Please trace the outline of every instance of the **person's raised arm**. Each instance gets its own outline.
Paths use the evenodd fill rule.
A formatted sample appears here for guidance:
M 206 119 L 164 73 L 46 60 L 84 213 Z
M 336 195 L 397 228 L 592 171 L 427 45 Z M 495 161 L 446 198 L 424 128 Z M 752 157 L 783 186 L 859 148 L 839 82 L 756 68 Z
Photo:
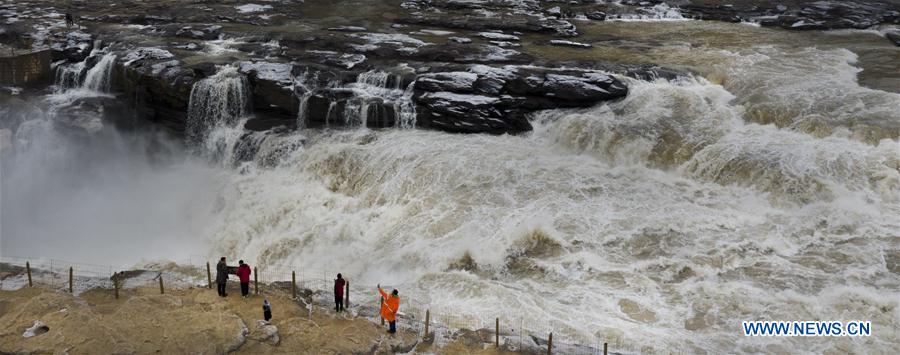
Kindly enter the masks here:
M 388 297 L 386 293 L 380 286 L 380 283 L 378 286 L 379 293 L 380 293 L 382 298 L 387 299 L 388 299 Z

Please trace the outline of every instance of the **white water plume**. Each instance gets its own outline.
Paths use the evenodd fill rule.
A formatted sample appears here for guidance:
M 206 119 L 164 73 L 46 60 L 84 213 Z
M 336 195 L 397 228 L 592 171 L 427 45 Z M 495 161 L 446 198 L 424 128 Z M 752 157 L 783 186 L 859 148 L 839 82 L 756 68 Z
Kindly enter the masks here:
M 733 60 L 720 70 L 726 75 L 723 86 L 738 95 L 737 102 L 747 107 L 749 120 L 763 124 L 772 123 L 778 126 L 808 133 L 820 137 L 833 135 L 848 137 L 875 145 L 882 139 L 897 139 L 900 135 L 900 94 L 867 88 L 859 85 L 857 75 L 862 69 L 853 65 L 858 59 L 857 55 L 846 49 L 823 50 L 815 48 L 787 49 L 768 46 L 757 46 L 738 53 L 731 53 Z
M 236 67 L 228 66 L 222 68 L 214 75 L 195 83 L 191 91 L 185 134 L 187 141 L 192 144 L 202 146 L 206 151 L 222 161 L 227 162 L 237 140 L 243 133 L 243 125 L 250 111 L 250 100 L 249 85 L 246 77 L 238 71 Z
M 778 351 L 811 346 L 799 338 L 782 338 L 765 346 L 746 342 L 735 329 L 746 319 L 867 319 L 883 330 L 900 323 L 892 297 L 900 283 L 900 273 L 889 265 L 900 257 L 896 235 L 900 232 L 896 141 L 873 146 L 842 137 L 817 138 L 810 135 L 742 121 L 743 108 L 721 87 L 701 80 L 630 82 L 630 98 L 586 110 L 546 113 L 533 134 L 522 136 L 452 135 L 414 130 L 313 132 L 305 149 L 269 168 L 244 167 L 222 199 L 223 206 L 212 237 L 220 247 L 213 254 L 237 255 L 261 264 L 294 264 L 306 268 L 340 271 L 362 284 L 395 284 L 408 300 L 472 317 L 520 317 L 532 327 L 547 327 L 576 339 L 615 338 L 652 347 L 729 352 L 740 346 L 747 351 Z M 886 331 L 858 342 L 834 339 L 812 345 L 813 351 L 891 349 L 900 339 Z
M 203 237 L 213 212 L 212 207 L 222 181 L 221 174 L 184 152 L 180 143 L 152 127 L 142 127 L 139 131 L 121 132 L 89 110 L 80 110 L 71 103 L 81 99 L 113 99 L 109 95 L 77 88 L 32 102 L 35 107 L 50 102 L 51 108 L 28 114 L 28 120 L 13 127 L 12 150 L 0 150 L 0 255 L 53 258 L 106 265 L 127 265 L 142 260 L 185 260 L 205 249 Z

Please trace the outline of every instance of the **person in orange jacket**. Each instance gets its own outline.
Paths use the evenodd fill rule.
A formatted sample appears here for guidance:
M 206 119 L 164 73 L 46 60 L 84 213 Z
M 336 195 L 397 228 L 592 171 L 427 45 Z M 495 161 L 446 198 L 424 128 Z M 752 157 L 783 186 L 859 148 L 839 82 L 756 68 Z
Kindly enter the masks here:
M 382 300 L 380 313 L 382 318 L 388 321 L 390 326 L 389 333 L 396 333 L 396 317 L 400 303 L 400 299 L 398 294 L 398 290 L 394 289 L 390 295 L 389 295 L 381 288 L 379 283 L 378 288 L 380 295 L 381 293 Z

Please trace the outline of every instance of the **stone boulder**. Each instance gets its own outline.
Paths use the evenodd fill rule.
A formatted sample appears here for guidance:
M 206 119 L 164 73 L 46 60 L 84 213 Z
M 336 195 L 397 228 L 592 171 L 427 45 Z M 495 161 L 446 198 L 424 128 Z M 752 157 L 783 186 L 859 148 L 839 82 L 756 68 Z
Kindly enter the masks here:
M 257 320 L 256 326 L 254 328 L 248 336 L 248 339 L 272 345 L 278 345 L 280 342 L 280 338 L 278 328 L 265 320 Z
M 417 105 L 417 121 L 420 126 L 452 132 L 469 133 L 491 133 L 495 134 L 524 132 L 532 129 L 526 114 L 539 110 L 570 107 L 588 107 L 603 101 L 619 99 L 627 95 L 628 91 L 624 83 L 607 74 L 597 71 L 589 71 L 517 66 L 507 66 L 499 68 L 482 65 L 475 65 L 467 68 L 449 67 L 443 69 L 457 69 L 452 71 L 439 71 L 420 75 L 415 84 L 414 99 Z
M 885 34 L 885 37 L 893 42 L 895 45 L 900 46 L 900 31 L 892 31 L 894 32 L 889 32 Z

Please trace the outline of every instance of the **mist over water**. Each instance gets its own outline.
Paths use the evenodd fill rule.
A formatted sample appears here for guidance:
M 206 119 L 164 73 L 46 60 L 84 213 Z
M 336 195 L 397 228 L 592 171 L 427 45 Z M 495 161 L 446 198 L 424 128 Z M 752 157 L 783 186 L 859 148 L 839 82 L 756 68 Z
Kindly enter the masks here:
M 112 103 L 115 99 L 108 93 L 109 75 L 115 55 L 103 55 L 98 64 L 84 74 L 83 65 L 77 63 L 74 68 L 59 68 L 57 78 L 60 88 L 55 94 L 36 99 L 22 112 L 8 112 L 6 117 L 26 117 L 16 128 L 9 146 L 0 153 L 0 252 L 6 256 L 42 257 L 105 265 L 128 266 L 143 260 L 185 260 L 208 249 L 206 237 L 218 192 L 224 182 L 223 172 L 213 169 L 204 161 L 189 154 L 180 140 L 151 126 L 123 131 L 102 118 L 103 110 L 91 110 L 95 102 Z
M 160 258 L 179 260 L 193 254 L 242 258 L 252 264 L 287 265 L 345 273 L 356 285 L 387 284 L 400 289 L 405 299 L 470 316 L 491 319 L 504 309 L 532 324 L 576 338 L 619 337 L 629 343 L 688 352 L 790 352 L 794 350 L 890 353 L 900 342 L 900 297 L 900 162 L 898 94 L 859 85 L 857 56 L 846 50 L 748 46 L 742 50 L 700 49 L 690 61 L 715 60 L 713 82 L 702 77 L 650 82 L 629 80 L 629 98 L 582 110 L 553 110 L 534 115 L 535 131 L 519 136 L 456 135 L 412 129 L 313 129 L 284 133 L 243 132 L 245 78 L 228 67 L 193 88 L 190 117 L 199 155 L 185 150 L 181 142 L 155 133 L 122 133 L 107 125 L 91 134 L 62 126 L 52 113 L 19 125 L 12 152 L 2 153 L 2 254 L 109 259 L 121 256 L 121 263 Z M 741 320 L 871 320 L 874 334 L 869 338 L 741 338 Z

